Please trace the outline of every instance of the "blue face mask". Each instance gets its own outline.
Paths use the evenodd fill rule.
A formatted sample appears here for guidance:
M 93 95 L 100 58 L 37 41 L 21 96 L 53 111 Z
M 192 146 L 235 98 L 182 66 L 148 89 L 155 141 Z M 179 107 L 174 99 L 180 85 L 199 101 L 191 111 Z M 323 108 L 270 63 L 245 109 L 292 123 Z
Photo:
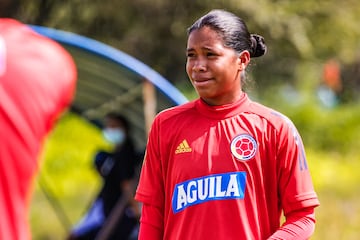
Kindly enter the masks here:
M 125 132 L 120 128 L 105 128 L 103 131 L 103 135 L 108 142 L 115 144 L 120 144 L 124 142 L 125 138 Z

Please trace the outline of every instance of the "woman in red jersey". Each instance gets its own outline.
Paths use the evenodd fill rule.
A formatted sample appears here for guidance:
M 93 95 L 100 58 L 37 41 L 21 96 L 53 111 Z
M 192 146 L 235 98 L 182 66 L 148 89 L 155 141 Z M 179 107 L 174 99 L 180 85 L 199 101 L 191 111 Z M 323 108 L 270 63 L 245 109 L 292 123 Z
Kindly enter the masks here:
M 314 208 L 320 204 L 313 187 L 301 139 L 295 127 L 287 117 L 274 110 L 252 101 L 242 89 L 242 83 L 245 79 L 245 71 L 252 58 L 264 55 L 267 49 L 262 36 L 250 34 L 243 20 L 228 11 L 214 10 L 197 20 L 188 30 L 187 59 L 186 71 L 192 84 L 199 95 L 199 99 L 164 111 L 157 115 L 150 130 L 146 154 L 135 198 L 143 204 L 139 240 L 176 239 L 202 239 L 213 240 L 224 239 L 228 240 L 235 239 L 260 240 L 267 239 L 307 239 L 313 234 L 315 223 Z M 283 212 L 286 220 L 282 225 L 280 219 Z

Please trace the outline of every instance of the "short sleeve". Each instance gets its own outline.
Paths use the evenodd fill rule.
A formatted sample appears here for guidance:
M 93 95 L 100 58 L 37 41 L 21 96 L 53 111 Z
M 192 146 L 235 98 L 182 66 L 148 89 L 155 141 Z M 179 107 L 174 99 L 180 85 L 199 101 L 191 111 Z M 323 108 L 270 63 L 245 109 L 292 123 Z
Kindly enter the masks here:
M 163 208 L 164 198 L 164 186 L 162 170 L 161 163 L 161 155 L 160 150 L 161 148 L 160 143 L 161 133 L 160 129 L 159 118 L 157 117 L 154 121 L 150 131 L 146 150 L 139 181 L 135 197 L 135 199 L 141 202 Z
M 279 177 L 279 191 L 281 202 L 285 215 L 292 211 L 310 207 L 315 207 L 319 205 L 319 202 L 313 186 L 311 177 L 302 140 L 297 130 L 291 121 L 289 119 L 280 130 L 279 135 L 280 140 L 279 142 L 278 155 L 280 166 L 278 175 Z

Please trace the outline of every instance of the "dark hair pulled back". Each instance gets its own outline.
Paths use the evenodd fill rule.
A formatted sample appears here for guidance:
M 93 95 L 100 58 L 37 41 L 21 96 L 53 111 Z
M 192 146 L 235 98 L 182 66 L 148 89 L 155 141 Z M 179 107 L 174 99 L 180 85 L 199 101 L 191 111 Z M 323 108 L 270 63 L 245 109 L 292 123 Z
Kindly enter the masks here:
M 265 54 L 267 49 L 264 39 L 262 36 L 255 34 L 250 34 L 245 23 L 242 19 L 235 15 L 231 13 L 224 10 L 216 10 L 211 11 L 196 21 L 188 30 L 188 34 L 205 26 L 207 26 L 216 31 L 222 37 L 225 46 L 233 49 L 237 52 L 240 53 L 245 50 L 249 51 L 251 57 L 259 57 Z

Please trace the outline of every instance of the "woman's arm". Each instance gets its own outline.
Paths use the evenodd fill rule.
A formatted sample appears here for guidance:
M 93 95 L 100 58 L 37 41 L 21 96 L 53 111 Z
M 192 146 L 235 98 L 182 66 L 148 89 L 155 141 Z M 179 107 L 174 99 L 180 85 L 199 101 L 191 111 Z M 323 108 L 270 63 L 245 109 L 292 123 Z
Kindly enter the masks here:
M 143 204 L 142 208 L 142 212 L 140 220 L 140 227 L 138 240 L 162 240 L 163 238 L 163 216 L 159 208 L 156 207 L 152 205 L 147 204 Z
M 314 231 L 315 227 L 315 215 L 314 208 L 306 208 L 301 210 L 289 213 L 286 217 L 286 222 L 267 240 L 305 240 L 310 238 Z

